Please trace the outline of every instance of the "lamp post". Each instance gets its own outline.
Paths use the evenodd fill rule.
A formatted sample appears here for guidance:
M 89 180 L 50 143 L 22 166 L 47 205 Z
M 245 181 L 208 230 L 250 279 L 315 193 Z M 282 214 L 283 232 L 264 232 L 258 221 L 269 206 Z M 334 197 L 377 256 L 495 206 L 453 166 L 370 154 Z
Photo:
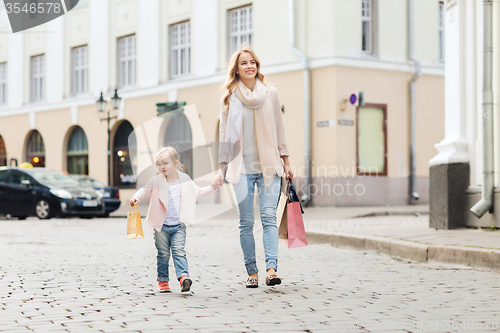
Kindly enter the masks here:
M 100 121 L 107 121 L 108 145 L 107 156 L 108 154 L 108 185 L 111 186 L 111 173 L 110 169 L 111 163 L 111 156 L 110 125 L 110 121 L 117 118 L 117 116 L 111 116 L 110 113 L 111 109 L 106 107 L 108 102 L 103 97 L 102 91 L 100 97 L 96 102 L 97 108 L 99 112 L 105 112 L 107 109 L 107 117 L 103 118 L 100 118 Z M 115 89 L 114 95 L 111 99 L 112 105 L 112 109 L 116 110 L 120 107 L 121 99 L 117 93 L 117 89 Z

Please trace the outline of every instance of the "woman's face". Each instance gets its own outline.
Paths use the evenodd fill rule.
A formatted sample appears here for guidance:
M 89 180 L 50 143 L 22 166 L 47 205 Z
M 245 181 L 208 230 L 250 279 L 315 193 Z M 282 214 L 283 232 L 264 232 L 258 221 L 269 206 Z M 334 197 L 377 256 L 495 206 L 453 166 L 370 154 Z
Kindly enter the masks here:
M 164 154 L 158 161 L 156 165 L 157 169 L 160 174 L 162 174 L 168 178 L 168 177 L 173 175 L 176 173 L 177 165 L 176 161 L 169 155 L 168 154 Z
M 257 65 L 255 60 L 251 54 L 247 52 L 245 52 L 240 55 L 238 62 L 237 70 L 236 72 L 240 77 L 240 79 L 245 80 L 249 80 L 255 78 L 257 74 Z

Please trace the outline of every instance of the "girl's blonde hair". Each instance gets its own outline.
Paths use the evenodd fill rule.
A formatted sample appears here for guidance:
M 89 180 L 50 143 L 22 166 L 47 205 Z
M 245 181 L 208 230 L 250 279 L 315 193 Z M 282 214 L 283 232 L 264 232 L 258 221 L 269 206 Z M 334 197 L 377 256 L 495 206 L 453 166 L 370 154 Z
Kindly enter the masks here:
M 173 159 L 176 164 L 179 160 L 178 154 L 175 148 L 171 146 L 163 146 L 158 152 L 155 158 L 155 164 L 157 165 L 164 156 L 169 156 Z M 183 171 L 182 169 L 182 165 L 179 161 L 177 168 L 179 171 Z
M 256 78 L 264 83 L 264 75 L 260 73 L 260 62 L 257 57 L 255 53 L 247 46 L 243 46 L 233 54 L 229 63 L 228 70 L 228 75 L 226 81 L 223 86 L 225 92 L 222 99 L 223 103 L 223 111 L 227 111 L 229 107 L 229 100 L 230 96 L 236 87 L 239 80 L 239 76 L 236 72 L 238 68 L 238 64 L 240 56 L 244 53 L 250 53 L 256 62 L 257 70 Z

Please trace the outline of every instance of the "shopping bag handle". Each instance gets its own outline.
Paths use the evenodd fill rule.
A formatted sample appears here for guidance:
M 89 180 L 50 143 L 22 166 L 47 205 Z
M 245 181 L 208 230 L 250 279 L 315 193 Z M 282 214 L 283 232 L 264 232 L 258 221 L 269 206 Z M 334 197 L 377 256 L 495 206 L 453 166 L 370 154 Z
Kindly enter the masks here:
M 129 211 L 129 212 L 133 212 L 132 213 L 136 211 L 138 211 L 137 205 L 135 202 L 133 206 L 132 205 Z

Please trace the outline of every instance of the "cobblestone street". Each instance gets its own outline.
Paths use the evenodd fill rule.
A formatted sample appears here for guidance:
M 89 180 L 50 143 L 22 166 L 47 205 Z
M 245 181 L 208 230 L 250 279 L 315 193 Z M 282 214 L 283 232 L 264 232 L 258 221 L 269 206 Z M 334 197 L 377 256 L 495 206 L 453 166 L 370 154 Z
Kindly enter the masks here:
M 374 251 L 357 251 L 336 248 L 325 244 L 310 244 L 307 248 L 289 249 L 280 243 L 279 274 L 283 280 L 282 286 L 265 287 L 265 278 L 261 228 L 256 227 L 258 265 L 261 270 L 259 289 L 246 289 L 243 284 L 246 279 L 235 219 L 210 220 L 188 229 L 187 250 L 191 276 L 194 282 L 191 293 L 180 293 L 179 283 L 171 280 L 172 294 L 159 294 L 156 290 L 156 253 L 152 238 L 152 228 L 144 223 L 145 239 L 126 240 L 126 219 L 53 219 L 46 221 L 27 219 L 26 221 L 0 220 L 0 331 L 13 332 L 140 332 L 162 332 L 168 330 L 187 332 L 353 332 L 498 332 L 500 273 L 447 264 L 423 264 L 398 260 Z M 171 264 L 171 277 L 175 273 Z

